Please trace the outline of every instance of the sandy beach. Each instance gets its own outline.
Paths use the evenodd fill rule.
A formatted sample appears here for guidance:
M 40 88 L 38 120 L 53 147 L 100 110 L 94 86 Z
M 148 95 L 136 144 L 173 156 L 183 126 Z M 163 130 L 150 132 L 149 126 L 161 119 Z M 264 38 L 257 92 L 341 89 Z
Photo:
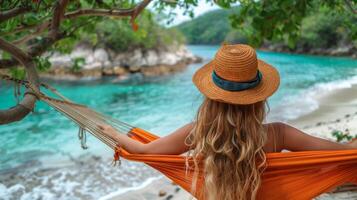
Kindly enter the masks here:
M 353 85 L 351 88 L 341 89 L 332 91 L 328 94 L 316 98 L 319 102 L 319 108 L 308 114 L 297 119 L 286 122 L 291 125 L 301 129 L 309 134 L 326 139 L 335 140 L 331 133 L 336 130 L 346 132 L 350 132 L 351 136 L 357 134 L 357 85 Z M 137 190 L 133 190 L 123 194 L 104 197 L 102 200 L 179 200 L 190 199 L 191 197 L 188 192 L 176 185 L 166 178 L 163 177 L 156 180 L 144 187 Z M 329 193 L 323 194 L 315 199 L 323 200 L 344 199 L 351 199 L 349 200 L 357 199 L 357 191 L 348 191 L 350 192 Z

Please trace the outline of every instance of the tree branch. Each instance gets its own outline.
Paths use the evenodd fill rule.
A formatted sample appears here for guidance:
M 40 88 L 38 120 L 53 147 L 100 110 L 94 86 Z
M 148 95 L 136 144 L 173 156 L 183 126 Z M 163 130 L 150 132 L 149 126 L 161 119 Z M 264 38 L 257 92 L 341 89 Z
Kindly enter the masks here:
M 103 9 L 81 9 L 71 12 L 65 14 L 64 17 L 70 19 L 82 16 L 110 16 L 125 17 L 130 16 L 134 18 L 136 18 L 142 11 L 152 0 L 143 0 L 143 1 L 135 6 L 135 7 L 127 9 L 117 9 L 113 10 Z
M 66 37 L 66 34 L 64 33 L 58 33 L 55 38 L 49 37 L 48 36 L 43 38 L 35 44 L 29 47 L 28 53 L 27 54 L 31 60 L 31 57 L 34 57 L 42 55 L 46 50 L 56 42 Z M 0 69 L 4 69 L 13 67 L 20 64 L 18 59 L 0 59 Z M 0 49 L 2 44 L 0 42 Z
M 58 41 L 64 38 L 65 38 L 66 34 L 64 33 L 57 33 L 55 37 L 55 38 L 48 36 L 41 39 L 42 40 L 33 45 L 29 47 L 29 49 L 28 54 L 33 57 L 39 56 L 43 54 L 48 48 Z
M 133 10 L 132 19 L 135 19 L 148 5 L 152 0 L 143 0 L 141 3 L 136 6 Z
M 13 59 L 1 59 L 0 62 L 0 69 L 5 69 L 13 67 L 17 65 L 18 64 L 19 64 L 17 60 Z
M 27 78 L 28 81 L 34 85 L 36 90 L 38 90 L 39 80 L 35 67 L 35 65 L 31 57 L 20 49 L 6 41 L 0 38 L 0 49 L 9 53 L 15 57 L 19 63 L 23 64 L 25 67 Z M 0 124 L 5 124 L 21 120 L 34 108 L 36 100 L 36 96 L 26 93 L 24 97 L 20 103 L 14 107 L 6 110 L 0 110 Z
M 27 7 L 18 7 L 20 8 L 15 8 L 8 11 L 0 12 L 0 23 L 9 19 L 17 16 L 21 14 L 23 14 L 31 10 Z
M 31 60 L 31 57 L 22 50 L 19 48 L 6 41 L 1 38 L 0 39 L 0 49 L 7 52 L 13 56 L 19 61 L 23 64 Z
M 63 17 L 65 10 L 66 7 L 69 1 L 67 0 L 60 0 L 56 2 L 56 6 L 55 7 L 53 16 L 51 25 L 51 29 L 49 33 L 49 37 L 56 38 L 56 36 L 59 32 L 59 30 L 60 22 Z
M 38 26 L 36 30 L 33 32 L 27 35 L 26 35 L 23 37 L 14 41 L 12 41 L 12 43 L 17 45 L 25 43 L 30 40 L 40 35 L 48 28 L 49 24 L 50 23 L 44 23 L 42 24 L 40 25 L 42 26 Z
M 74 11 L 63 14 L 63 18 L 67 19 L 71 19 L 82 16 L 117 16 L 126 17 L 130 16 L 136 18 L 142 11 L 152 0 L 145 0 L 140 3 L 135 6 L 136 7 L 125 9 L 117 9 L 113 10 L 103 9 L 81 9 Z M 37 29 L 40 27 L 46 26 L 50 26 L 52 23 L 51 24 L 52 19 L 46 21 L 41 24 L 25 26 L 20 26 L 14 29 L 14 31 L 10 33 L 4 33 L 1 35 L 13 34 L 11 33 L 16 33 L 30 29 Z
M 128 16 L 132 16 L 133 10 L 134 9 L 121 9 L 117 10 L 97 9 L 82 9 L 70 12 L 69 12 L 63 15 L 63 18 L 68 19 L 73 19 L 82 16 L 121 16 L 123 17 Z M 23 25 L 16 28 L 13 31 L 0 34 L 3 36 L 20 32 L 25 31 L 30 29 L 34 29 L 39 30 L 39 29 L 51 27 L 52 31 L 54 25 L 51 23 L 53 19 L 50 19 L 40 24 L 34 25 Z M 47 29 L 44 29 L 41 33 L 45 30 Z
M 37 28 L 37 27 L 42 25 L 43 24 L 38 25 L 34 24 L 35 25 L 24 25 L 16 27 L 14 30 L 7 32 L 2 32 L 0 35 L 0 36 L 4 36 L 8 35 L 13 34 L 24 31 L 29 29 L 33 29 Z
M 127 16 L 131 16 L 132 10 L 130 9 L 111 10 L 104 9 L 80 9 L 75 11 L 67 13 L 66 13 L 64 17 L 68 19 L 70 19 L 82 16 L 123 16 L 121 17 Z

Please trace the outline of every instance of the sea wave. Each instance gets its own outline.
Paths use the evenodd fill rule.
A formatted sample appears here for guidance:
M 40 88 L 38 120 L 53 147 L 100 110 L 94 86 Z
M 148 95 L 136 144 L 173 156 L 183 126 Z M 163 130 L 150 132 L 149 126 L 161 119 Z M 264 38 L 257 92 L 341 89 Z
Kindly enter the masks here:
M 86 156 L 85 158 L 81 157 L 64 167 L 50 168 L 46 166 L 39 165 L 31 167 L 19 167 L 13 170 L 0 173 L 0 200 L 7 200 L 19 199 L 23 200 L 44 199 L 52 200 L 53 199 L 90 199 L 109 198 L 108 194 L 117 195 L 131 190 L 135 190 L 145 186 L 162 175 L 143 164 L 124 161 L 120 167 L 114 167 L 110 166 L 110 162 L 111 158 L 105 158 L 94 156 Z
M 330 82 L 318 83 L 304 90 L 299 91 L 297 94 L 289 96 L 285 96 L 278 105 L 273 108 L 272 109 L 268 117 L 268 121 L 272 121 L 276 120 L 281 121 L 288 121 L 293 120 L 310 113 L 318 109 L 320 104 L 321 99 L 333 93 L 337 90 L 346 89 L 353 87 L 352 86 L 357 84 L 357 76 L 353 76 L 347 79 L 339 80 L 335 80 Z

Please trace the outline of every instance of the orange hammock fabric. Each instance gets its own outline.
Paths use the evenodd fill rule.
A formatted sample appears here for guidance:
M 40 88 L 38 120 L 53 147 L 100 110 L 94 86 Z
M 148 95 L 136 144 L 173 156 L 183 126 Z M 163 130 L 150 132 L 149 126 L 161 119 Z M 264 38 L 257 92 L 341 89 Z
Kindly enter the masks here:
M 347 183 L 352 183 L 357 184 L 357 150 L 341 150 L 337 151 L 313 151 L 299 152 L 267 153 L 267 167 L 262 176 L 262 185 L 258 194 L 258 199 L 263 199 L 282 200 L 286 199 L 293 200 L 300 200 L 311 199 L 323 193 L 330 191 L 340 185 Z M 192 162 L 189 169 L 186 168 L 186 157 L 181 155 L 153 155 L 131 154 L 122 149 L 117 152 L 116 159 L 119 155 L 124 158 L 133 161 L 143 162 L 159 171 L 189 192 L 191 191 L 193 168 Z M 147 143 L 160 138 L 139 128 L 135 128 L 130 131 L 129 136 L 134 139 L 143 143 Z M 203 178 L 199 176 L 197 185 L 202 185 Z M 200 189 L 198 186 L 196 198 L 199 199 Z

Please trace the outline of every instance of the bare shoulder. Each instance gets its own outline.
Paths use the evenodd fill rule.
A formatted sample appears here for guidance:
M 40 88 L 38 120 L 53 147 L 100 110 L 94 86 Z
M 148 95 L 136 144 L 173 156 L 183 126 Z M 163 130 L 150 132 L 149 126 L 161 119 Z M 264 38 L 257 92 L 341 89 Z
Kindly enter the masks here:
M 270 122 L 272 123 L 268 123 L 264 124 L 264 127 L 267 129 L 268 133 L 279 132 L 280 132 L 286 128 L 291 127 L 291 126 L 285 123 L 281 122 Z
M 295 129 L 293 127 L 285 123 L 281 122 L 274 122 L 270 123 L 264 124 L 265 130 L 266 128 L 267 138 L 268 136 L 267 141 L 266 148 L 268 152 L 279 152 L 283 150 L 284 148 L 285 139 L 287 132 L 289 132 L 293 129 Z
M 273 123 L 268 123 L 263 125 L 267 128 L 268 132 L 278 132 L 283 133 L 285 131 L 291 131 L 296 130 L 294 131 L 299 131 L 299 130 L 291 125 L 288 124 L 283 122 L 271 122 Z
M 272 128 L 276 130 L 277 129 L 279 129 L 287 127 L 291 127 L 290 125 L 283 122 L 269 122 L 271 123 L 267 123 L 263 125 L 268 128 Z

